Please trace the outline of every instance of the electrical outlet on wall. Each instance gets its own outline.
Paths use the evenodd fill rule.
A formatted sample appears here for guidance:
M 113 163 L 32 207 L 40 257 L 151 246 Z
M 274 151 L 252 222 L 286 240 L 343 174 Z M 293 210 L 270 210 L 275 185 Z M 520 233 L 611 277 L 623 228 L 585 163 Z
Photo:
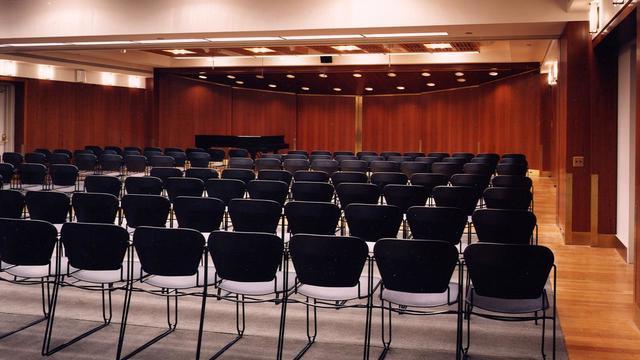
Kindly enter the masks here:
M 573 155 L 572 160 L 573 167 L 584 167 L 584 156 L 574 156 Z

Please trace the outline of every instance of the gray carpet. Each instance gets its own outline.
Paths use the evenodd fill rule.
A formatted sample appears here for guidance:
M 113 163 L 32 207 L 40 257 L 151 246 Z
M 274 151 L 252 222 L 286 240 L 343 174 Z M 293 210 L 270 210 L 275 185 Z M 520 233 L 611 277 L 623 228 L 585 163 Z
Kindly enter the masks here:
M 423 316 L 393 315 L 393 343 L 387 359 L 453 359 L 455 352 L 455 315 Z M 473 317 L 470 359 L 540 359 L 540 337 L 541 325 L 535 325 L 531 322 L 509 323 Z M 318 313 L 318 335 L 316 344 L 305 354 L 305 359 L 361 359 L 365 309 L 321 309 Z M 221 357 L 227 359 L 273 359 L 275 355 L 280 307 L 272 304 L 247 305 L 247 318 L 245 337 Z M 53 347 L 94 326 L 101 317 L 99 294 L 66 287 L 61 290 L 55 322 Z M 180 316 L 177 331 L 138 355 L 138 359 L 186 359 L 194 357 L 200 305 L 199 298 L 180 298 Z M 148 294 L 134 293 L 125 342 L 125 353 L 161 332 L 166 324 L 164 300 Z M 40 311 L 39 288 L 0 283 L 0 334 L 36 318 Z M 53 355 L 50 359 L 114 359 L 123 299 L 123 292 L 115 292 L 114 297 L 114 315 L 112 325 Z M 207 358 L 235 336 L 235 305 L 227 302 L 208 299 L 203 354 Z M 0 359 L 39 359 L 45 323 L 42 323 L 0 341 Z M 304 304 L 289 304 L 287 313 L 285 358 L 291 358 L 306 342 Z M 371 358 L 377 358 L 382 349 L 380 337 L 380 310 L 374 310 Z M 557 359 L 567 359 L 561 328 L 558 322 Z M 547 354 L 551 351 L 551 322 L 547 323 Z

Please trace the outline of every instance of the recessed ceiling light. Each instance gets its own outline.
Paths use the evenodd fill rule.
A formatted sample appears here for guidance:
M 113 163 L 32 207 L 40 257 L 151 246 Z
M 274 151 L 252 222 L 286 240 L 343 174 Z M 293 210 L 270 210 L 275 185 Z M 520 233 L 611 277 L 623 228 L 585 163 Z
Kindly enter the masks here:
M 286 76 L 287 78 L 291 78 L 291 79 L 295 78 L 295 75 L 291 74 L 287 74 Z
M 324 73 L 320 73 L 318 76 L 322 78 L 327 78 L 328 76 L 328 75 Z
M 431 82 L 426 84 L 428 87 L 432 87 L 436 86 L 436 84 Z
M 253 48 L 244 48 L 244 50 L 251 51 L 249 52 L 260 54 L 265 53 L 269 53 L 274 52 L 276 51 L 265 47 L 255 47 Z
M 226 77 L 230 79 L 234 79 L 237 78 L 233 75 L 227 75 Z
M 244 81 L 237 80 L 239 81 L 235 81 L 236 84 L 243 85 L 244 83 Z
M 368 91 L 373 91 L 373 88 L 371 87 L 365 87 L 365 90 Z
M 188 50 L 184 49 L 172 49 L 170 50 L 161 50 L 164 52 L 173 53 L 171 54 L 178 55 L 195 54 L 195 52 L 193 51 Z
M 423 72 L 422 74 L 421 72 L 421 76 L 426 77 L 430 77 L 431 75 L 431 74 L 427 72 Z
M 460 72 L 456 72 L 454 75 L 459 77 L 464 76 L 464 73 Z
M 453 49 L 452 45 L 449 43 L 427 43 L 429 44 L 424 44 L 425 47 L 429 49 Z
M 342 90 L 342 89 L 337 87 L 333 88 L 333 90 L 337 92 L 343 91 Z
M 360 78 L 362 77 L 362 74 L 360 73 L 355 73 L 354 72 L 353 77 Z
M 6 46 L 21 47 L 30 47 L 49 46 L 60 46 L 65 45 L 65 43 L 55 42 L 50 42 L 48 43 L 22 43 L 6 44 Z
M 197 76 L 201 79 L 207 79 L 207 76 L 205 75 L 199 75 Z
M 422 33 L 390 33 L 368 34 L 363 34 L 364 37 L 371 38 L 379 38 L 400 37 L 416 37 L 439 36 L 446 36 L 449 34 L 446 32 L 424 32 Z
M 456 81 L 461 83 L 466 82 L 466 79 L 464 78 L 457 78 Z
M 175 43 L 191 43 L 208 42 L 204 39 L 198 39 L 193 38 L 189 39 L 159 39 L 141 40 L 135 41 L 136 43 L 145 44 L 154 44 Z
M 405 87 L 403 86 L 397 86 L 396 89 L 399 90 L 405 90 Z
M 73 42 L 69 44 L 79 46 L 100 45 L 121 45 L 134 43 L 131 41 L 86 41 L 84 42 Z
M 257 73 L 256 78 L 260 79 L 264 79 L 264 76 L 260 74 L 258 74 Z
M 386 76 L 391 77 L 396 77 L 396 73 L 390 72 L 386 74 L 388 75 Z
M 488 73 L 490 74 L 488 75 L 493 76 L 497 76 L 498 74 L 498 72 L 493 71 Z
M 229 42 L 252 41 L 273 41 L 284 40 L 280 37 L 270 36 L 267 36 L 263 37 L 229 37 L 211 38 L 207 38 L 208 41 L 213 42 Z
M 357 46 L 353 45 L 341 45 L 337 46 L 332 46 L 333 49 L 340 51 L 357 51 L 362 49 Z
M 305 91 L 311 90 L 310 89 L 310 88 L 305 86 L 301 87 L 301 89 Z
M 274 84 L 268 84 L 268 86 L 272 88 L 276 88 L 278 86 Z
M 343 39 L 362 38 L 363 36 L 359 34 L 350 34 L 346 35 L 311 35 L 289 36 L 282 36 L 283 39 L 290 40 L 307 40 L 330 39 Z

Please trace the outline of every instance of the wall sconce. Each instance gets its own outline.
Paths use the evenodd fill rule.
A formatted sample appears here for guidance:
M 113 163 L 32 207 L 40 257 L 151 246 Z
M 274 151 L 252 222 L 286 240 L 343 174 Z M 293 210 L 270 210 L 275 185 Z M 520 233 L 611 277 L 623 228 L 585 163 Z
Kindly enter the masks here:
M 598 32 L 600 28 L 600 0 L 592 0 L 589 4 L 589 29 L 590 33 L 594 34 Z
M 0 75 L 9 76 L 16 76 L 17 70 L 17 65 L 15 61 L 7 60 L 0 60 Z
M 549 66 L 547 77 L 548 84 L 553 86 L 557 84 L 558 76 L 558 63 L 559 62 L 555 61 Z
M 612 0 L 613 5 L 624 5 L 626 1 L 627 0 Z

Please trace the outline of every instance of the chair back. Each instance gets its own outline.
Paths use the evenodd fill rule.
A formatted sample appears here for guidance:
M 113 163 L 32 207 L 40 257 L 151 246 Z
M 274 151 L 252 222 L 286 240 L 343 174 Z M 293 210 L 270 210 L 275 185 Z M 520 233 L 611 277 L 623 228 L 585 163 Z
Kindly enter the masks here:
M 21 153 L 11 152 L 4 152 L 2 155 L 2 162 L 4 163 L 8 163 L 16 167 L 22 163 L 24 162 L 24 158 Z
M 201 180 L 196 178 L 176 177 L 167 178 L 165 186 L 167 191 L 167 195 L 172 203 L 178 196 L 185 196 L 202 197 L 204 190 L 204 182 Z
M 420 173 L 431 173 L 431 164 L 425 162 L 413 161 L 403 161 L 401 164 L 401 170 L 409 179 L 413 174 Z
M 187 154 L 187 159 L 189 160 L 190 166 L 195 167 L 208 167 L 211 160 L 209 153 L 205 152 L 191 152 Z
M 358 237 L 368 242 L 374 242 L 382 238 L 396 238 L 402 222 L 403 218 L 401 210 L 397 206 L 387 205 L 357 204 L 351 204 L 345 208 L 345 215 L 351 236 Z
M 283 206 L 289 191 L 289 187 L 285 182 L 270 180 L 252 180 L 247 185 L 247 191 L 251 199 L 261 199 L 274 201 Z
M 196 178 L 201 180 L 204 182 L 210 179 L 215 179 L 219 178 L 219 174 L 216 170 L 208 168 L 202 168 L 192 167 L 185 170 L 184 174 L 186 178 Z
M 74 156 L 74 163 L 78 168 L 79 170 L 84 171 L 94 171 L 96 167 L 97 163 L 97 157 L 93 154 L 85 154 L 81 153 Z
M 99 271 L 120 270 L 122 266 L 129 242 L 129 234 L 124 228 L 114 224 L 67 223 L 62 226 L 60 240 L 64 246 L 65 252 L 69 262 L 69 265 L 77 269 Z
M 234 231 L 262 232 L 275 234 L 282 212 L 282 205 L 276 201 L 260 199 L 236 199 L 229 200 L 228 209 L 233 226 Z
M 466 215 L 470 216 L 476 208 L 479 198 L 479 193 L 475 187 L 467 186 L 438 186 L 433 189 L 433 196 L 437 207 L 443 206 L 446 207 L 454 207 L 462 209 Z
M 339 162 L 333 159 L 317 159 L 312 161 L 310 167 L 312 170 L 326 172 L 330 177 L 334 173 L 339 170 Z
M 373 204 L 377 204 L 380 196 L 379 188 L 375 184 L 361 183 L 342 183 L 336 187 L 336 193 L 339 199 L 340 205 L 343 210 L 349 205 L 353 203 Z
M 317 170 L 313 170 L 309 171 L 305 170 L 299 170 L 294 173 L 293 177 L 295 181 L 318 182 L 328 182 L 330 178 L 330 174 L 326 172 Z
M 79 171 L 77 167 L 73 165 L 67 164 L 54 164 L 50 166 L 50 171 L 51 181 L 53 185 L 64 186 L 75 186 L 78 178 Z
M 409 208 L 413 206 L 425 206 L 428 197 L 424 187 L 417 185 L 405 185 L 392 184 L 384 186 L 383 194 L 387 204 L 397 206 L 405 214 Z
M 334 173 L 331 177 L 331 181 L 333 185 L 337 188 L 341 183 L 367 183 L 369 179 L 368 178 L 365 172 L 341 171 L 339 171 Z
M 400 172 L 401 170 L 400 165 L 398 162 L 390 161 L 382 161 L 376 160 L 370 162 L 369 167 L 370 171 L 374 173 L 379 172 Z
M 293 177 L 291 173 L 285 170 L 277 170 L 265 169 L 259 171 L 257 177 L 258 180 L 272 180 L 285 182 L 286 184 L 290 186 Z
M 228 153 L 228 157 L 230 158 L 241 157 L 249 157 L 249 153 L 248 150 L 244 149 L 229 149 Z
M 315 182 L 295 181 L 291 188 L 293 200 L 298 201 L 330 202 L 333 198 L 334 192 L 334 188 L 331 184 L 323 182 Z
M 126 155 L 124 159 L 127 172 L 143 172 L 146 170 L 147 160 L 145 156 L 139 155 Z
M 25 154 L 24 158 L 24 162 L 27 163 L 39 164 L 43 164 L 45 163 L 47 159 L 47 155 L 41 152 L 31 152 L 33 153 L 29 153 Z
M 246 186 L 243 181 L 235 179 L 210 179 L 205 182 L 206 193 L 209 198 L 217 198 L 223 201 L 223 202 L 227 207 L 231 200 L 237 198 L 241 199 L 245 196 Z
M 151 176 L 146 176 L 142 177 L 129 177 L 125 179 L 124 186 L 127 194 L 134 194 L 157 195 L 161 195 L 162 191 L 162 180 L 159 178 Z
M 90 175 L 86 176 L 84 181 L 85 189 L 88 192 L 107 193 L 119 197 L 122 186 L 122 182 L 118 177 L 105 175 Z
M 56 228 L 49 222 L 37 220 L 29 220 L 0 218 L 0 261 L 8 264 L 15 265 L 36 266 L 49 265 L 51 261 L 58 234 Z
M 255 161 L 255 168 L 257 171 L 266 170 L 280 170 L 282 165 L 280 160 L 275 158 L 266 158 L 262 157 L 264 158 L 260 158 Z
M 407 210 L 407 218 L 413 239 L 440 240 L 455 245 L 459 243 L 467 224 L 467 217 L 461 209 L 450 207 L 427 207 L 422 206 L 418 207 L 412 207 Z
M 183 196 L 178 196 L 173 200 L 174 210 L 179 227 L 193 229 L 202 232 L 211 232 L 219 229 L 222 222 L 225 209 L 225 205 L 223 201 L 215 198 Z
M 25 194 L 26 205 L 31 219 L 46 221 L 55 224 L 61 224 L 68 221 L 71 208 L 71 201 L 68 195 L 60 192 L 52 191 L 30 191 Z
M 73 195 L 71 201 L 75 216 L 78 222 L 87 223 L 97 223 L 114 224 L 119 207 L 119 199 L 111 194 L 101 193 L 86 193 L 80 192 Z
M 40 185 L 44 185 L 46 178 L 47 173 L 47 169 L 45 165 L 37 163 L 23 163 L 18 166 L 18 172 L 21 184 Z
M 153 275 L 166 276 L 192 276 L 196 274 L 203 256 L 205 247 L 205 240 L 203 236 L 200 232 L 191 229 L 177 228 L 163 228 L 143 226 L 136 229 L 133 236 L 133 244 L 138 255 L 143 272 Z
M 122 197 L 121 204 L 127 223 L 127 227 L 136 228 L 142 226 L 165 227 L 171 205 L 169 200 L 163 196 L 157 195 L 126 194 Z
M 485 209 L 481 209 L 474 212 L 472 218 L 479 242 L 501 243 L 508 244 L 530 244 L 535 226 L 537 221 L 536 217 L 532 212 L 523 210 Z
M 150 170 L 150 176 L 158 178 L 162 180 L 163 186 L 166 190 L 167 179 L 171 177 L 182 177 L 183 173 L 180 169 L 173 167 L 155 167 Z
M 254 165 L 254 161 L 250 158 L 238 157 L 233 157 L 235 158 L 230 158 L 228 164 L 227 168 L 238 169 L 247 169 L 252 170 Z
M 288 171 L 293 174 L 297 171 L 302 170 L 308 170 L 310 165 L 309 161 L 305 158 L 299 159 L 286 158 L 290 155 L 286 155 L 283 164 L 283 169 Z
M 531 178 L 525 176 L 515 175 L 498 175 L 493 177 L 491 181 L 492 186 L 498 187 L 519 188 L 524 188 L 531 191 L 532 186 L 532 182 Z
M 18 219 L 22 218 L 23 214 L 24 208 L 26 204 L 25 196 L 20 191 L 16 190 L 0 190 L 0 218 L 9 218 Z
M 400 172 L 374 172 L 371 176 L 371 183 L 377 185 L 381 193 L 386 186 L 391 184 L 402 185 L 406 185 L 408 181 L 407 177 L 404 173 Z
M 246 169 L 230 169 L 228 168 L 222 171 L 222 179 L 235 179 L 243 181 L 246 184 L 255 179 L 255 174 L 252 170 Z
M 288 229 L 293 234 L 303 233 L 329 235 L 335 235 L 336 230 L 340 215 L 340 208 L 335 204 L 327 202 L 303 201 L 293 201 L 286 204 L 284 208 L 284 212 L 288 222 Z
M 490 187 L 485 190 L 483 195 L 487 208 L 498 209 L 511 209 L 526 210 L 530 207 L 533 197 L 532 193 L 528 189 L 522 188 L 491 187 Z
M 155 156 L 149 159 L 149 162 L 152 167 L 174 167 L 176 164 L 174 157 L 163 155 L 161 156 Z

